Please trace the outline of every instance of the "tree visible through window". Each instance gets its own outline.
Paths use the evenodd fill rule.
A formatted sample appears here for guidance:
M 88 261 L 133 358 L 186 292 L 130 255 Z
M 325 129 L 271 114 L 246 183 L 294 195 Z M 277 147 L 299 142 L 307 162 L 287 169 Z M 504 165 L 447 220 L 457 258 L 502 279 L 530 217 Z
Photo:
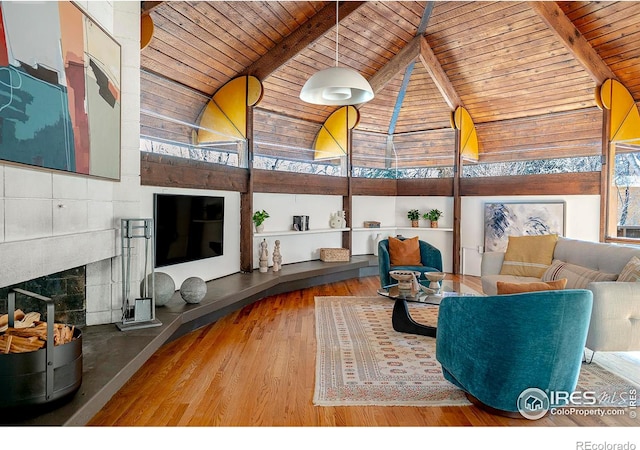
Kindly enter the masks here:
M 614 204 L 610 206 L 610 213 L 616 212 L 617 237 L 640 238 L 640 151 L 632 152 L 618 149 L 615 156 L 615 166 L 612 179 L 612 187 L 613 191 L 609 198 Z

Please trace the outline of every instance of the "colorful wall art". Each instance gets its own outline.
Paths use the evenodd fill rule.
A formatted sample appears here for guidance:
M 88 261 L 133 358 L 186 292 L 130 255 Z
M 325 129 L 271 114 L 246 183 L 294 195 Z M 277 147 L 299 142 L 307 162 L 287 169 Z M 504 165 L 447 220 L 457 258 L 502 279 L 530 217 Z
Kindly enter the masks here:
M 0 159 L 7 161 L 113 179 L 120 179 L 120 110 L 121 50 L 119 44 L 71 2 L 4 2 L 0 2 Z
M 506 251 L 509 236 L 519 236 L 553 234 L 564 235 L 564 212 L 565 206 L 564 202 L 551 202 L 549 203 L 485 203 L 484 219 L 485 233 L 484 251 L 489 252 L 502 252 Z

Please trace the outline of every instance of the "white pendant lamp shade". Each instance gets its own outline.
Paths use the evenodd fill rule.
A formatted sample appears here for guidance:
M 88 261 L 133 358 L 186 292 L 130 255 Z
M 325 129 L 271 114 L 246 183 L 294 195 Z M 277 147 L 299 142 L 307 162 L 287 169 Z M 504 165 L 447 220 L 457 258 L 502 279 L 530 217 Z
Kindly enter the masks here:
M 332 67 L 318 72 L 308 79 L 304 85 L 300 93 L 300 99 L 308 103 L 323 105 L 332 105 L 339 106 L 360 104 L 369 101 L 374 98 L 373 90 L 365 78 L 357 72 L 351 69 L 343 67 Z

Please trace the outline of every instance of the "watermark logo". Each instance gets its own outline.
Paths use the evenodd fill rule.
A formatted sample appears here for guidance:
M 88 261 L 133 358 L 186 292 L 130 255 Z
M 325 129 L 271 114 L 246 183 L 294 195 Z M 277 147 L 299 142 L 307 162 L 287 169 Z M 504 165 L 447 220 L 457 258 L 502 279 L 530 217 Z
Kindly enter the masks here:
M 544 417 L 550 408 L 550 401 L 548 395 L 540 389 L 536 388 L 526 388 L 519 396 L 517 400 L 517 408 L 521 415 L 526 418 L 532 420 L 536 420 Z
M 542 418 L 549 412 L 553 415 L 587 415 L 610 416 L 627 414 L 634 420 L 637 416 L 637 389 L 610 393 L 605 392 L 597 393 L 593 391 L 576 391 L 572 392 L 562 391 L 544 391 L 538 388 L 526 388 L 519 396 L 517 400 L 517 409 L 524 418 L 535 420 Z

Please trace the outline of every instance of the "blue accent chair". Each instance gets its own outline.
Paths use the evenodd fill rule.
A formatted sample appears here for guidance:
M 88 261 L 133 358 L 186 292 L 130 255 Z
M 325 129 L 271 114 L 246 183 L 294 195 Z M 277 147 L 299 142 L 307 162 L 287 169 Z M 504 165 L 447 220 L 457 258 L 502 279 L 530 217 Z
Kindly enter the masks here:
M 517 403 L 519 395 L 528 388 L 537 388 L 545 392 L 556 391 L 574 392 L 577 384 L 592 310 L 592 294 L 590 290 L 570 289 L 506 295 L 446 297 L 442 300 L 439 311 L 436 340 L 436 357 L 442 367 L 444 377 L 463 390 L 474 404 L 496 414 L 522 418 Z M 550 403 L 549 408 L 559 405 Z
M 419 241 L 422 266 L 390 266 L 389 246 L 388 239 L 384 239 L 379 242 L 378 247 L 378 258 L 379 272 L 381 287 L 384 287 L 396 283 L 389 275 L 389 271 L 394 270 L 411 270 L 418 271 L 422 273 L 429 272 L 442 272 L 442 258 L 440 250 L 428 243 L 423 241 Z M 401 241 L 405 238 L 399 238 Z

